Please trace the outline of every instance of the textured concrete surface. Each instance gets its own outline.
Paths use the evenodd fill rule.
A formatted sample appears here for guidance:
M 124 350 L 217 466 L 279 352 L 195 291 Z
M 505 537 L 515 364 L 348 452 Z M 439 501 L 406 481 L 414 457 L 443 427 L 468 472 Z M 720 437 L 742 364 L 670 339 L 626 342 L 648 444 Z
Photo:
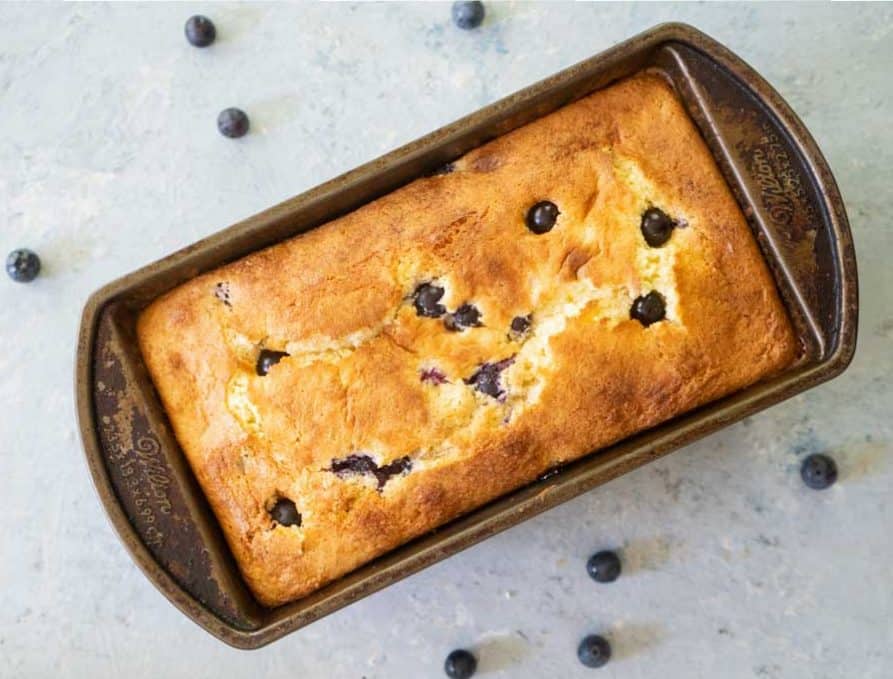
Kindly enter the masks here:
M 598 676 L 636 678 L 889 677 L 893 667 L 893 476 L 891 423 L 893 366 L 893 240 L 889 204 L 893 182 L 893 79 L 893 5 L 494 4 L 481 31 L 462 33 L 449 24 L 449 5 L 1 5 L 0 10 L 0 251 L 28 245 L 42 254 L 46 273 L 30 287 L 0 280 L 0 609 L 0 677 L 320 677 L 331 678 L 438 677 L 447 651 L 465 645 L 478 651 L 482 677 L 587 677 L 574 654 L 585 632 L 607 632 L 617 656 Z M 688 20 L 729 45 L 768 78 L 803 117 L 832 164 L 849 208 L 858 250 L 862 298 L 859 351 L 851 369 L 840 378 L 562 506 L 253 654 L 229 649 L 190 623 L 158 594 L 132 564 L 106 522 L 89 482 L 75 430 L 72 397 L 73 350 L 79 313 L 88 293 L 109 280 L 416 137 L 658 22 Z M 825 493 L 808 492 L 797 477 L 798 461 L 811 451 L 830 451 L 841 464 L 841 483 Z M 601 547 L 621 547 L 627 571 L 616 584 L 598 587 L 584 574 L 585 557 Z M 197 10 L 216 20 L 220 41 L 203 52 L 185 44 L 181 24 Z M 252 117 L 253 133 L 236 143 L 218 136 L 214 120 L 220 108 L 242 106 Z

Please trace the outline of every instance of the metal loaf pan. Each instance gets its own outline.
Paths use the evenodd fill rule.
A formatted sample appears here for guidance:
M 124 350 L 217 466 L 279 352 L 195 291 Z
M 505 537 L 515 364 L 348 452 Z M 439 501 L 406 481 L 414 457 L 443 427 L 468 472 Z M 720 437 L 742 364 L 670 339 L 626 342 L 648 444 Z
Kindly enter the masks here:
M 477 542 L 722 427 L 839 374 L 849 364 L 855 348 L 857 317 L 857 282 L 854 252 L 844 207 L 829 168 L 807 130 L 778 94 L 748 65 L 715 41 L 687 25 L 665 24 L 652 29 L 401 148 L 107 285 L 90 297 L 83 314 L 76 361 L 76 392 L 80 428 L 89 467 L 100 499 L 123 542 L 146 576 L 184 613 L 209 632 L 235 647 L 257 648 Z M 785 373 L 580 460 L 381 557 L 307 597 L 273 610 L 261 607 L 246 588 L 214 518 L 176 442 L 133 340 L 136 313 L 158 295 L 202 272 L 322 224 L 392 190 L 490 140 L 645 67 L 658 70 L 671 81 L 703 135 L 750 222 L 803 343 L 804 358 Z

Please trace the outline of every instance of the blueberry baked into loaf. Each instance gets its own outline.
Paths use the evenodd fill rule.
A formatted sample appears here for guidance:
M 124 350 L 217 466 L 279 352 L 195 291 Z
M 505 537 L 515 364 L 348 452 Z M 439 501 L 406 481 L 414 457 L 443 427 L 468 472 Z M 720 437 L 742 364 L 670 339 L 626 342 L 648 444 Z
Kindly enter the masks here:
M 701 138 L 668 84 L 645 72 L 584 98 L 467 154 L 434 176 L 422 178 L 335 221 L 191 280 L 158 299 L 141 314 L 137 331 L 143 355 L 178 439 L 225 533 L 246 581 L 262 604 L 275 605 L 300 597 L 400 544 L 533 479 L 545 471 L 757 381 L 794 361 L 798 343 L 748 225 Z

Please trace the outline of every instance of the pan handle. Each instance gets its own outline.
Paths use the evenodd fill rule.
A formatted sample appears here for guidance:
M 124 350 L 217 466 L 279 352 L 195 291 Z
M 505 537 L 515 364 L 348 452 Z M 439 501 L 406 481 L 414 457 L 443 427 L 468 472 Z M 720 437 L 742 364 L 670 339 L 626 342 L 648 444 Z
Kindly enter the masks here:
M 95 313 L 95 332 L 81 338 L 89 344 L 78 351 L 86 356 L 77 369 L 89 377 L 78 384 L 87 391 L 78 404 L 92 403 L 91 413 L 80 413 L 85 449 L 96 489 L 120 538 L 144 573 L 169 600 L 214 635 L 236 646 L 250 645 L 250 633 L 262 624 L 264 612 L 244 586 L 220 531 L 168 426 L 157 398 L 145 373 L 133 336 L 133 314 L 122 304 L 112 302 Z
M 799 119 L 768 83 L 724 48 L 712 43 L 709 58 L 691 43 L 667 42 L 656 61 L 669 75 L 720 166 L 767 256 L 780 291 L 802 338 L 807 338 L 807 359 L 825 360 L 838 353 L 851 353 L 854 342 L 856 305 L 856 272 L 850 232 L 842 201 L 827 163 Z M 724 59 L 735 59 L 735 73 L 724 63 Z

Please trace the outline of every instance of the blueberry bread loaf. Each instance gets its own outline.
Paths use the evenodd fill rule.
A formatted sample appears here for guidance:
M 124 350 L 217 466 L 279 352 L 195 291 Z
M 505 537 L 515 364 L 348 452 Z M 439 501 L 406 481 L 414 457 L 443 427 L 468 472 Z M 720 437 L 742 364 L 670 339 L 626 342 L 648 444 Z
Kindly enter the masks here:
M 791 363 L 798 349 L 789 321 L 751 233 L 710 154 L 670 87 L 656 75 L 641 74 L 589 96 L 469 153 L 434 176 L 422 178 L 333 222 L 191 280 L 158 299 L 140 315 L 138 333 L 141 350 L 179 441 L 225 533 L 246 580 L 260 601 L 274 606 L 306 594 L 365 562 L 564 463 L 757 381 Z

